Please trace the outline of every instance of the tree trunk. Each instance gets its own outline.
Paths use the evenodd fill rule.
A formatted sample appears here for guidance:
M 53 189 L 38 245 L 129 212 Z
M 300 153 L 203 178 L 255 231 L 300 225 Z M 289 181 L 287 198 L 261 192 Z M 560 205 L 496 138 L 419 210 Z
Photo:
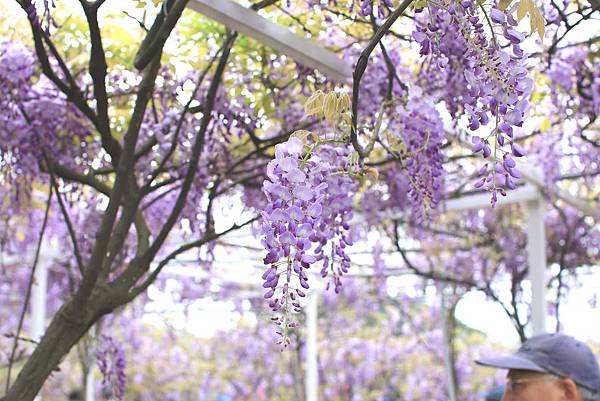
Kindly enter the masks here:
M 78 310 L 71 299 L 56 313 L 43 337 L 9 389 L 3 401 L 32 401 L 39 392 L 46 379 L 70 350 L 88 330 L 96 319 L 95 312 Z M 73 319 L 74 315 L 83 318 L 79 319 Z

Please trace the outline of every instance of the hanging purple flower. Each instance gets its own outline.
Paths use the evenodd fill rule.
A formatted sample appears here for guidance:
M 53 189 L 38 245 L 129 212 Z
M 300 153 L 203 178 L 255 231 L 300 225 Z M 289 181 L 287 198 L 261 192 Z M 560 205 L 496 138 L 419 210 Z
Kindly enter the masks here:
M 336 293 L 340 291 L 341 282 L 340 277 L 348 271 L 350 260 L 343 249 L 352 243 L 347 234 L 352 213 L 352 195 L 356 190 L 356 182 L 346 173 L 351 167 L 346 162 L 350 149 L 349 145 L 333 146 L 327 143 L 315 145 L 310 154 L 304 153 L 304 144 L 300 139 L 293 137 L 286 142 L 276 146 L 274 159 L 267 166 L 267 178 L 262 186 L 269 203 L 262 213 L 262 243 L 267 252 L 263 262 L 270 266 L 263 275 L 263 288 L 268 289 L 263 298 L 269 300 L 269 307 L 280 315 L 271 319 L 281 328 L 277 333 L 282 337 L 279 343 L 285 348 L 289 343 L 287 330 L 296 326 L 291 314 L 302 310 L 298 299 L 305 296 L 304 290 L 309 289 L 309 279 L 306 270 L 319 261 L 332 259 L 335 263 L 325 263 L 321 271 L 322 278 L 331 275 Z
M 97 365 L 103 376 L 102 384 L 104 388 L 111 392 L 112 396 L 119 400 L 123 400 L 126 384 L 126 376 L 125 372 L 126 366 L 126 361 L 122 345 L 116 341 L 112 336 L 102 335 L 99 340 L 96 351 L 96 357 Z

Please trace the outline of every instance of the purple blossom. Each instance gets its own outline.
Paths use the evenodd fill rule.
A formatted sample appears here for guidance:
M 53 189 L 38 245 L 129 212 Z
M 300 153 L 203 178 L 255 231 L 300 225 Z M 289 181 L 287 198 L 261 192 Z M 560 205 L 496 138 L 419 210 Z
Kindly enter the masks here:
M 275 312 L 281 311 L 281 316 L 274 317 L 273 321 L 281 327 L 279 343 L 285 348 L 289 344 L 287 329 L 294 326 L 290 313 L 300 311 L 301 306 L 295 297 L 305 295 L 300 288 L 309 289 L 309 282 L 305 271 L 318 261 L 326 258 L 326 246 L 331 243 L 333 259 L 339 262 L 338 268 L 328 264 L 321 273 L 324 277 L 331 273 L 337 293 L 341 284 L 339 277 L 346 272 L 351 263 L 343 249 L 352 243 L 345 234 L 351 214 L 351 201 L 356 185 L 348 175 L 343 174 L 346 168 L 345 159 L 349 146 L 342 150 L 327 144 L 318 146 L 309 159 L 303 154 L 304 144 L 294 137 L 286 142 L 276 146 L 275 158 L 269 164 L 267 177 L 262 188 L 269 202 L 263 213 L 262 232 L 264 236 L 262 243 L 267 251 L 264 261 L 269 267 L 263 276 L 263 287 L 269 290 L 263 295 L 269 302 L 270 308 Z
M 525 38 L 524 34 L 514 29 L 510 28 L 504 32 L 505 37 L 510 40 L 512 44 L 518 44 L 522 42 Z
M 495 23 L 502 24 L 506 21 L 506 17 L 505 13 L 496 8 L 492 8 L 490 12 L 490 16 L 491 20 L 495 22 Z
M 524 63 L 526 57 L 519 45 L 526 37 L 514 28 L 515 22 L 512 17 L 496 8 L 492 8 L 490 14 L 491 19 L 502 28 L 503 36 L 495 39 L 488 37 L 478 16 L 474 2 L 464 1 L 459 3 L 451 2 L 452 7 L 447 8 L 434 6 L 429 7 L 422 19 L 417 18 L 417 25 L 414 36 L 422 46 L 428 39 L 431 43 L 431 50 L 427 49 L 425 53 L 436 59 L 443 58 L 450 61 L 442 67 L 429 68 L 422 75 L 422 82 L 426 85 L 437 80 L 443 80 L 447 83 L 439 96 L 445 100 L 451 114 L 457 118 L 462 114 L 466 115 L 469 130 L 477 131 L 493 122 L 497 125 L 490 136 L 483 139 L 478 136 L 474 137 L 472 149 L 474 153 L 481 153 L 484 158 L 510 153 L 514 154 L 513 145 L 513 128 L 522 126 L 528 107 L 527 99 L 533 88 L 533 82 Z M 513 182 L 503 176 L 502 180 L 490 179 L 478 180 L 476 185 L 492 192 L 513 188 Z M 500 47 L 504 44 L 512 46 L 513 56 Z M 494 169 L 490 171 L 486 170 L 486 174 L 496 174 Z M 503 38 L 504 43 L 496 43 Z M 516 154 L 521 154 L 517 148 Z
M 112 396 L 119 400 L 122 400 L 125 392 L 126 382 L 126 376 L 125 372 L 126 366 L 126 361 L 122 345 L 116 341 L 112 336 L 102 335 L 99 340 L 96 351 L 96 357 L 97 365 L 103 376 L 102 385 L 111 392 Z

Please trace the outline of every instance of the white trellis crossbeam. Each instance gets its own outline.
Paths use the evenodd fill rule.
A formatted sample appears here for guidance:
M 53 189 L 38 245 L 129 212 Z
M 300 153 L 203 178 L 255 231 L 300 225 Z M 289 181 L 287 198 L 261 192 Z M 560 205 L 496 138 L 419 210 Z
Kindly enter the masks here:
M 294 59 L 302 65 L 316 69 L 333 80 L 339 82 L 348 82 L 352 75 L 352 70 L 348 63 L 338 57 L 333 53 L 318 45 L 306 39 L 296 35 L 288 29 L 264 18 L 255 11 L 230 0 L 189 0 L 188 7 L 230 28 L 255 39 L 265 45 Z

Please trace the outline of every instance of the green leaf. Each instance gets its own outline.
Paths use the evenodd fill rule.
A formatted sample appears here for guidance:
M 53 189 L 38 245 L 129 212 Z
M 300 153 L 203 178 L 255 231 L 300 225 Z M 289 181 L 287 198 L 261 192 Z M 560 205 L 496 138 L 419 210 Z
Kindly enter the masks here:
M 503 11 L 507 9 L 509 7 L 512 2 L 512 0 L 500 0 L 498 4 L 498 8 Z
M 310 96 L 308 100 L 304 103 L 304 111 L 306 116 L 316 115 L 322 112 L 325 98 L 325 94 L 320 90 L 318 90 Z
M 540 37 L 540 38 L 543 42 L 545 31 L 545 21 L 543 16 L 540 11 L 537 7 L 535 7 L 531 14 L 531 32 L 536 31 Z
M 520 0 L 517 7 L 517 11 L 516 16 L 518 21 L 521 21 L 525 16 L 529 15 L 530 21 L 530 29 L 531 33 L 537 32 L 543 42 L 545 31 L 545 21 L 543 16 L 540 10 L 536 5 L 533 0 Z
M 427 0 L 416 0 L 412 2 L 411 7 L 414 10 L 422 9 L 426 7 L 427 5 Z
M 311 131 L 305 130 L 297 130 L 292 133 L 291 137 L 294 137 L 299 139 L 306 145 L 308 141 L 308 138 L 314 135 Z
M 335 120 L 338 115 L 337 108 L 337 96 L 335 92 L 331 92 L 327 94 L 324 100 L 323 111 L 326 119 L 331 122 Z
M 517 20 L 520 21 L 525 17 L 529 8 L 529 4 L 530 0 L 521 0 L 518 5 L 517 10 Z
M 350 109 L 351 105 L 351 100 L 348 94 L 344 93 L 345 94 L 340 95 L 338 99 L 337 100 L 337 110 L 340 114 L 347 110 Z
M 359 160 L 359 156 L 358 152 L 355 151 L 353 152 L 347 156 L 347 160 L 349 164 L 357 164 Z

